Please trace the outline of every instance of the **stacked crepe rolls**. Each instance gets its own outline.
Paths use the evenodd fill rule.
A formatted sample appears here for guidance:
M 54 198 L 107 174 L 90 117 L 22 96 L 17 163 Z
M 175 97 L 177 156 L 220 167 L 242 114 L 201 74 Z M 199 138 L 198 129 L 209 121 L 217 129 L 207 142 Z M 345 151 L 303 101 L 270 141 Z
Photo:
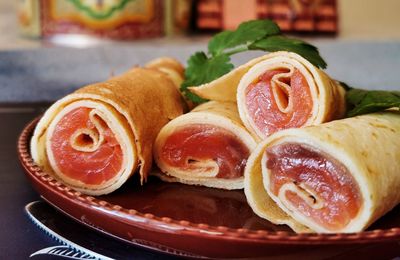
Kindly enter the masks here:
M 317 126 L 284 130 L 272 135 L 261 143 L 257 147 L 250 157 L 245 170 L 245 193 L 249 203 L 256 214 L 276 224 L 287 224 L 297 232 L 341 233 L 358 232 L 363 230 L 394 207 L 400 202 L 400 112 L 391 112 L 377 113 L 334 121 Z
M 143 184 L 152 166 L 152 145 L 159 131 L 164 125 L 184 112 L 183 100 L 175 84 L 179 83 L 179 77 L 183 78 L 183 69 L 179 62 L 172 59 L 165 58 L 151 64 L 150 68 L 135 68 L 119 76 L 114 77 L 106 81 L 90 85 L 82 88 L 54 103 L 45 113 L 39 122 L 34 132 L 31 142 L 31 153 L 35 162 L 64 183 L 83 193 L 91 195 L 100 195 L 110 193 L 117 189 L 138 169 Z
M 243 189 L 243 173 L 246 162 L 251 152 L 256 147 L 256 142 L 241 123 L 235 102 L 221 102 L 211 101 L 198 106 L 190 112 L 173 120 L 163 127 L 157 137 L 154 147 L 154 153 L 155 161 L 163 173 L 154 173 L 164 181 L 175 182 L 225 189 Z
M 218 79 L 210 83 L 190 88 L 192 92 L 206 99 L 221 101 L 236 101 L 242 122 L 246 127 L 258 140 L 262 140 L 273 133 L 284 129 L 301 127 L 311 125 L 316 125 L 343 117 L 345 112 L 344 89 L 321 70 L 296 53 L 282 52 L 274 52 L 252 60 Z

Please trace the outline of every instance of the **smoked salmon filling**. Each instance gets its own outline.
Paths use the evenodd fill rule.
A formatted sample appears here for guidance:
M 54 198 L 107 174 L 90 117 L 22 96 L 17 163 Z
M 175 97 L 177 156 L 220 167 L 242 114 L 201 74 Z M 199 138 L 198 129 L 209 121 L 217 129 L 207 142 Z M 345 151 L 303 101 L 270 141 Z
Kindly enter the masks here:
M 231 189 L 238 189 L 243 188 L 243 174 L 247 159 L 255 145 L 253 137 L 248 133 L 240 122 L 239 116 L 236 107 L 235 103 L 209 102 L 195 108 L 192 112 L 181 116 L 173 120 L 164 127 L 160 132 L 156 140 L 154 152 L 155 160 L 163 174 L 155 174 L 165 181 L 174 181 L 196 185 L 201 185 L 218 188 Z
M 348 225 L 358 214 L 362 205 L 362 199 L 360 190 L 357 183 L 344 165 L 337 160 L 328 155 L 306 145 L 295 143 L 281 143 L 267 148 L 263 160 L 263 169 L 269 169 L 264 173 L 267 175 L 266 180 L 267 189 L 269 190 L 272 198 L 288 211 L 295 211 L 299 216 L 316 224 L 327 230 L 334 232 L 342 229 Z
M 304 125 L 312 115 L 313 105 L 313 101 L 308 84 L 304 77 L 299 70 L 291 68 L 292 69 L 278 69 L 268 70 L 255 79 L 245 90 L 246 108 L 250 123 L 260 135 L 267 136 L 275 132 L 283 129 L 300 127 Z
M 220 127 L 207 124 L 194 124 L 185 126 L 168 136 L 164 144 L 161 149 L 161 159 L 167 164 L 178 169 L 183 172 L 188 171 L 194 176 L 205 177 L 212 177 L 226 179 L 230 179 L 243 177 L 244 167 L 246 164 L 247 159 L 250 154 L 249 148 L 239 140 L 234 134 L 227 130 Z
M 247 200 L 255 213 L 275 224 L 284 224 L 290 226 L 295 232 L 342 233 L 359 232 L 365 230 L 375 221 L 400 203 L 400 176 L 398 172 L 400 165 L 400 140 L 398 136 L 400 129 L 400 114 L 395 111 L 371 114 L 334 121 L 315 126 L 288 129 L 277 132 L 258 144 L 248 159 L 244 175 L 244 188 Z
M 85 100 L 83 101 L 75 101 L 65 106 L 52 121 L 47 128 L 45 142 L 48 166 L 58 178 L 68 185 L 78 189 L 85 186 L 85 189 L 102 190 L 117 184 L 119 185 L 125 181 L 132 173 L 137 166 L 137 152 L 134 143 L 133 132 L 128 127 L 124 127 L 127 123 L 123 116 L 110 106 L 100 101 Z
M 59 121 L 53 120 L 54 127 L 49 127 L 54 131 L 48 131 L 49 138 L 48 139 L 48 155 L 51 159 L 50 162 L 58 175 L 60 175 L 73 181 L 82 182 L 88 185 L 100 185 L 113 179 L 121 170 L 123 166 L 123 151 L 120 143 L 115 134 L 95 109 L 86 107 L 78 107 L 63 115 Z

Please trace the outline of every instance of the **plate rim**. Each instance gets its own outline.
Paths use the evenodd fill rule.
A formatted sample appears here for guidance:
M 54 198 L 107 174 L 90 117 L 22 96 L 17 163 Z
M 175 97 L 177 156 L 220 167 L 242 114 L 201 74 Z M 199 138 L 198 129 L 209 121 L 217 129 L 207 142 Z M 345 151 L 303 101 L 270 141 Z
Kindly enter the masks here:
M 383 242 L 400 238 L 400 226 L 387 229 L 378 229 L 352 233 L 334 233 L 330 234 L 318 233 L 298 233 L 286 231 L 250 230 L 246 228 L 232 228 L 224 226 L 214 226 L 204 223 L 195 223 L 185 220 L 178 220 L 168 217 L 162 217 L 149 213 L 143 213 L 133 209 L 127 209 L 119 205 L 84 194 L 69 187 L 59 181 L 43 170 L 33 160 L 30 153 L 30 140 L 36 125 L 42 116 L 38 116 L 28 123 L 23 129 L 18 138 L 17 147 L 17 151 L 20 162 L 25 170 L 25 173 L 33 176 L 44 185 L 56 187 L 58 191 L 72 199 L 91 207 L 100 207 L 110 211 L 117 211 L 119 214 L 133 218 L 140 222 L 153 222 L 159 224 L 151 226 L 164 232 L 166 227 L 173 228 L 182 227 L 180 232 L 195 236 L 208 236 L 226 239 L 243 240 L 249 242 L 259 242 L 269 244 L 313 245 L 336 244 L 355 244 Z M 115 237 L 115 235 L 109 232 L 104 233 Z M 88 224 L 78 220 L 81 224 Z M 71 217 L 68 212 L 66 216 Z M 119 238 L 124 240 L 126 239 L 117 236 Z

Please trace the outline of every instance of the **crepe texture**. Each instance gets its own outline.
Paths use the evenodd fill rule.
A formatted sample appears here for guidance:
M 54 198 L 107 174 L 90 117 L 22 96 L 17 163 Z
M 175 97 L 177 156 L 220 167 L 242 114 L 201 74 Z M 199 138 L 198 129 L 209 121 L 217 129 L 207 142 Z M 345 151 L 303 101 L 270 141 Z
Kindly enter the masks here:
M 163 66 L 159 65 L 150 69 L 144 68 L 135 68 L 119 76 L 113 77 L 106 81 L 86 86 L 63 98 L 52 105 L 45 113 L 39 122 L 34 132 L 31 142 L 31 153 L 35 162 L 60 180 L 77 190 L 90 195 L 100 195 L 109 193 L 117 189 L 138 169 L 139 169 L 142 184 L 146 179 L 152 165 L 152 145 L 160 129 L 167 123 L 183 113 L 183 105 L 181 96 L 169 75 L 163 72 Z M 70 178 L 58 170 L 57 164 L 50 148 L 52 136 L 56 125 L 62 117 L 75 108 L 91 108 L 90 118 L 97 128 L 98 133 L 94 133 L 88 129 L 83 128 L 77 135 L 84 133 L 91 137 L 94 145 L 100 146 L 104 135 L 102 128 L 96 120 L 97 117 L 101 119 L 113 133 L 122 149 L 123 159 L 122 167 L 116 176 L 109 180 L 97 185 L 88 184 L 81 180 Z M 76 149 L 96 151 L 96 147 L 86 147 L 77 145 Z M 182 71 L 178 70 L 176 74 L 182 75 Z M 175 60 L 176 66 L 182 66 Z M 173 63 L 171 58 L 168 63 Z
M 216 178 L 219 168 L 214 158 L 201 159 L 196 158 L 196 167 L 188 169 L 168 164 L 163 158 L 163 149 L 167 140 L 170 136 L 191 126 L 207 125 L 213 127 L 217 127 L 235 136 L 240 142 L 246 146 L 249 151 L 252 151 L 256 145 L 254 138 L 250 135 L 242 124 L 239 117 L 235 103 L 229 102 L 220 102 L 210 101 L 199 106 L 190 112 L 179 117 L 173 120 L 163 127 L 157 137 L 154 147 L 154 157 L 156 162 L 162 173 L 153 172 L 164 181 L 175 182 L 179 182 L 192 185 L 200 185 L 210 187 L 225 189 L 243 189 L 243 177 L 229 179 L 225 178 Z M 179 149 L 186 149 L 186 147 L 179 147 Z M 210 131 L 208 127 L 205 131 Z M 175 154 L 176 150 L 171 152 Z M 208 167 L 211 169 L 203 169 Z M 202 150 L 202 147 L 197 148 Z
M 259 144 L 250 157 L 245 170 L 245 193 L 249 204 L 257 215 L 276 224 L 285 224 L 291 227 L 295 232 L 343 233 L 358 232 L 364 230 L 379 218 L 396 206 L 400 201 L 400 176 L 399 172 L 400 166 L 400 114 L 396 112 L 383 112 L 334 121 L 317 126 L 295 129 L 290 129 L 278 132 Z M 302 215 L 296 205 L 289 205 L 285 202 L 287 194 L 279 192 L 277 197 L 272 191 L 270 180 L 272 172 L 266 165 L 266 148 L 285 143 L 292 143 L 306 145 L 337 160 L 344 166 L 354 179 L 360 191 L 362 204 L 356 216 L 345 226 L 338 230 L 330 230 L 320 225 L 307 216 Z M 302 184 L 294 183 L 297 187 Z M 322 209 L 328 205 L 324 204 Z
M 192 87 L 190 90 L 201 97 L 207 99 L 221 101 L 236 101 L 242 122 L 250 132 L 261 140 L 265 139 L 270 133 L 266 133 L 257 128 L 256 123 L 250 114 L 246 102 L 246 96 L 248 92 L 248 86 L 253 83 L 267 71 L 282 69 L 288 70 L 274 76 L 271 80 L 272 91 L 275 98 L 266 100 L 265 103 L 276 103 L 281 112 L 286 114 L 292 111 L 297 112 L 302 108 L 293 106 L 292 97 L 303 95 L 292 91 L 294 88 L 289 85 L 283 80 L 293 76 L 295 69 L 299 71 L 305 79 L 308 85 L 312 100 L 312 110 L 305 123 L 299 126 L 315 125 L 343 117 L 345 112 L 345 100 L 344 96 L 345 92 L 338 82 L 334 81 L 324 72 L 296 53 L 282 51 L 271 53 L 252 60 L 218 79 L 198 87 Z M 279 97 L 281 92 L 287 92 L 288 104 L 282 104 Z M 262 100 L 266 97 L 260 97 Z

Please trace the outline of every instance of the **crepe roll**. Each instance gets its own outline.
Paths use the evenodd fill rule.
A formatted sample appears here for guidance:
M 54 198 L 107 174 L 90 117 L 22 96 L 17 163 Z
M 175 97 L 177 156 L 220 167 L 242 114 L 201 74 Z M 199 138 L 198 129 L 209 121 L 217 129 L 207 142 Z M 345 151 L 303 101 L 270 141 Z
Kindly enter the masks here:
M 254 138 L 250 135 L 240 121 L 235 102 L 218 102 L 212 101 L 203 104 L 197 107 L 192 111 L 173 120 L 163 127 L 157 137 L 154 147 L 154 154 L 155 160 L 162 173 L 157 174 L 162 180 L 167 181 L 225 189 L 243 189 L 243 174 L 245 165 L 250 154 L 256 145 Z
M 220 78 L 208 84 L 189 89 L 203 98 L 214 100 L 231 100 L 237 102 L 241 120 L 250 132 L 261 140 L 275 132 L 285 129 L 319 124 L 343 117 L 345 112 L 345 91 L 340 85 L 321 70 L 296 53 L 282 51 L 268 54 L 252 60 Z
M 317 126 L 284 130 L 272 135 L 261 143 L 257 147 L 250 157 L 245 172 L 245 194 L 250 205 L 256 214 L 276 224 L 286 224 L 298 232 L 339 233 L 359 232 L 366 229 L 375 221 L 396 206 L 400 201 L 400 114 L 396 112 L 386 112 L 366 115 L 334 121 Z
M 114 77 L 106 81 L 90 85 L 82 88 L 54 103 L 45 113 L 38 123 L 31 141 L 31 153 L 34 161 L 59 180 L 79 191 L 91 195 L 100 195 L 110 193 L 117 189 L 139 168 L 141 183 L 145 181 L 152 164 L 152 145 L 159 131 L 165 124 L 183 113 L 183 105 L 181 96 L 169 75 L 162 72 L 163 66 L 148 68 L 135 68 L 119 76 Z M 177 67 L 182 66 L 175 61 Z

